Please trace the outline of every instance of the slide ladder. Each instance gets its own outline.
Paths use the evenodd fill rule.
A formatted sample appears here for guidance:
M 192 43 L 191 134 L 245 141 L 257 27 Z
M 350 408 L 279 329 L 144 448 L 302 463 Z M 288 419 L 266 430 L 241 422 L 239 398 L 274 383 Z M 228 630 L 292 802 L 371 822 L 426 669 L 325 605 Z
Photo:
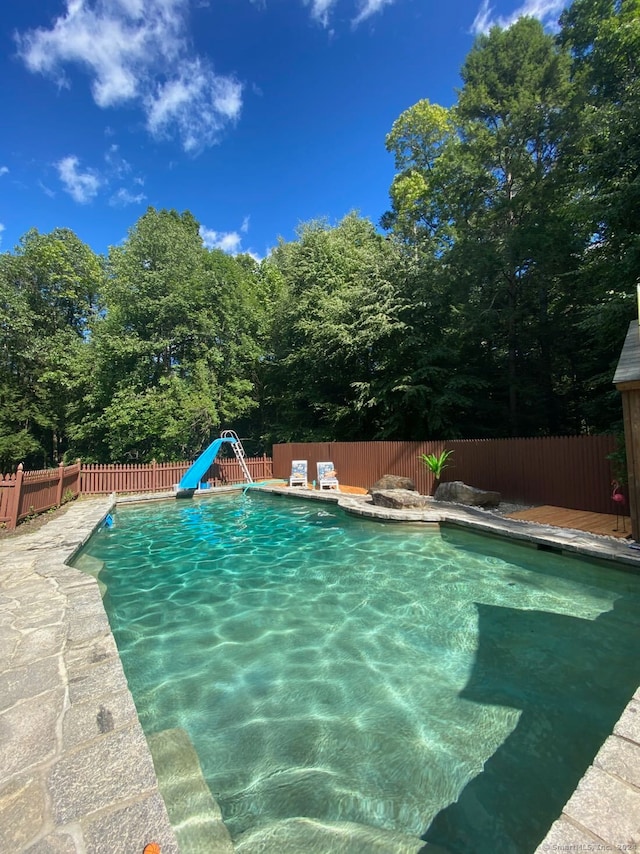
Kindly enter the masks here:
M 244 475 L 245 479 L 248 483 L 253 483 L 253 479 L 250 473 L 245 459 L 246 455 L 243 447 L 239 438 L 235 432 L 231 430 L 224 430 L 221 434 L 221 439 L 230 439 L 232 442 L 232 449 L 239 463 Z

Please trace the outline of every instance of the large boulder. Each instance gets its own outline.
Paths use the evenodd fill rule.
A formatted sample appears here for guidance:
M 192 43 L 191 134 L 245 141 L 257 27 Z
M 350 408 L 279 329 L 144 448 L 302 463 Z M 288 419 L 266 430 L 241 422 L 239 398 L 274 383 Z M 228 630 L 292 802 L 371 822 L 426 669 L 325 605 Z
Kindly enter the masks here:
M 500 503 L 501 497 L 500 492 L 486 491 L 468 485 L 460 481 L 449 482 L 441 483 L 436 490 L 434 497 L 436 501 L 453 502 L 467 505 L 489 507 L 495 507 Z
M 385 490 L 408 490 L 415 491 L 416 489 L 414 482 L 410 478 L 391 474 L 385 474 L 368 490 L 369 494 L 373 494 L 374 491 Z
M 421 495 L 414 490 L 402 489 L 397 489 L 379 490 L 371 491 L 372 499 L 372 503 L 377 506 L 395 509 L 422 509 L 431 501 L 425 496 Z

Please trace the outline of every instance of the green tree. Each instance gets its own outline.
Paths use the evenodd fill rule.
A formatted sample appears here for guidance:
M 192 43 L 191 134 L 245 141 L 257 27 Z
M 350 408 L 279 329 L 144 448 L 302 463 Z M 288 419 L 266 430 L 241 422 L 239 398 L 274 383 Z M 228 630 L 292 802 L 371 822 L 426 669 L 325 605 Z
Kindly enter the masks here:
M 487 361 L 494 378 L 506 378 L 503 400 L 505 420 L 512 435 L 535 431 L 541 422 L 554 433 L 560 429 L 554 385 L 554 370 L 564 368 L 551 362 L 561 356 L 562 334 L 554 318 L 570 317 L 571 300 L 562 293 L 561 278 L 575 266 L 575 225 L 570 207 L 562 204 L 563 190 L 559 169 L 559 153 L 565 130 L 562 114 L 569 96 L 568 59 L 536 20 L 523 18 L 507 30 L 494 29 L 477 40 L 462 69 L 463 84 L 457 107 L 465 150 L 471 157 L 482 180 L 473 186 L 474 204 L 462 222 L 458 217 L 458 238 L 451 257 L 457 272 L 473 271 L 469 291 L 474 319 L 483 318 L 482 327 L 475 331 L 478 344 L 490 332 L 491 348 Z
M 12 466 L 21 461 L 28 465 L 44 466 L 60 461 L 69 450 L 70 414 L 82 393 L 80 356 L 91 321 L 97 309 L 97 298 L 103 279 L 102 261 L 69 229 L 57 229 L 49 234 L 41 234 L 33 228 L 21 240 L 14 254 L 5 253 L 0 260 L 0 283 L 3 319 L 2 332 L 4 359 L 0 369 L 2 402 L 6 401 L 5 425 L 0 427 L 0 444 L 7 449 L 2 460 Z
M 572 63 L 573 98 L 570 107 L 571 131 L 563 152 L 580 205 L 580 212 L 588 238 L 583 247 L 576 287 L 586 295 L 579 327 L 584 340 L 583 363 L 587 379 L 584 392 L 584 408 L 589 422 L 605 429 L 620 417 L 619 400 L 610 383 L 629 321 L 636 316 L 636 287 L 640 274 L 640 139 L 637 130 L 640 124 L 640 5 L 637 0 L 577 0 L 562 14 L 559 42 L 570 51 Z
M 283 294 L 276 305 L 268 360 L 265 369 L 268 392 L 266 403 L 273 441 L 372 438 L 383 430 L 388 402 L 384 394 L 387 367 L 402 328 L 395 278 L 400 268 L 400 258 L 393 244 L 378 234 L 371 223 L 355 214 L 349 214 L 334 228 L 323 222 L 310 222 L 300 228 L 298 241 L 279 244 L 265 264 L 272 278 L 281 280 Z
M 110 251 L 104 295 L 104 314 L 94 322 L 90 348 L 94 369 L 85 397 L 86 411 L 75 432 L 76 445 L 97 460 L 162 460 L 192 457 L 210 441 L 212 432 L 244 415 L 254 404 L 248 366 L 256 356 L 251 340 L 251 314 L 247 306 L 251 292 L 252 269 L 218 251 L 208 252 L 202 245 L 198 224 L 191 214 L 150 208 L 132 228 L 124 244 Z
M 9 254 L 0 255 L 0 472 L 7 472 L 14 469 L 21 461 L 30 459 L 42 450 L 31 429 L 33 422 L 33 399 L 28 393 L 27 372 L 29 365 L 27 354 L 33 335 L 32 320 L 24 293 L 15 287 L 10 270 L 12 259 Z
M 391 189 L 392 210 L 382 220 L 404 242 L 412 256 L 414 274 L 408 303 L 412 306 L 412 346 L 421 357 L 406 382 L 418 391 L 435 416 L 427 419 L 429 434 L 504 435 L 575 429 L 579 420 L 572 407 L 576 334 L 568 334 L 578 317 L 577 288 L 572 278 L 585 240 L 576 217 L 576 199 L 567 193 L 567 181 L 559 157 L 567 132 L 565 109 L 570 93 L 568 56 L 534 19 L 523 18 L 507 30 L 496 28 L 478 39 L 460 71 L 463 83 L 456 105 L 448 110 L 422 101 L 396 120 L 386 144 L 395 155 L 398 172 Z

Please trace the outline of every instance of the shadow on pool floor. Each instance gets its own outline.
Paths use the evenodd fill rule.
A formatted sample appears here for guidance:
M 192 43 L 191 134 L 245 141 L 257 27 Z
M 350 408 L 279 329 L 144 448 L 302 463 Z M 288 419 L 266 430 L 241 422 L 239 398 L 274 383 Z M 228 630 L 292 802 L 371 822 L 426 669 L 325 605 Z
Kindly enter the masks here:
M 515 729 L 487 762 L 482 772 L 465 787 L 457 801 L 439 812 L 422 837 L 426 842 L 440 844 L 454 854 L 525 854 L 535 851 L 615 725 L 640 681 L 640 660 L 628 653 L 637 642 L 637 621 L 632 618 L 632 603 L 623 596 L 615 601 L 614 608 L 591 621 L 549 612 L 519 610 L 476 603 L 479 614 L 479 645 L 473 670 L 461 697 L 475 703 L 507 706 L 523 710 Z M 543 660 L 534 668 L 522 669 L 523 653 L 532 638 L 543 651 Z

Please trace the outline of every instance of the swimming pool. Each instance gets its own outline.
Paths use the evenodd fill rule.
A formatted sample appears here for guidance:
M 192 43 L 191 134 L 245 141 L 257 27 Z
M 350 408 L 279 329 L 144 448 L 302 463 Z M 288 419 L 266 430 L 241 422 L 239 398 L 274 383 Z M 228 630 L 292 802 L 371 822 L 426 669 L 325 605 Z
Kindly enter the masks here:
M 204 500 L 119 509 L 113 529 L 101 529 L 84 552 L 106 562 L 99 578 L 106 586 L 105 604 L 143 726 L 148 734 L 174 727 L 185 728 L 195 746 L 208 783 L 235 839 L 293 816 L 307 816 L 327 822 L 348 821 L 420 837 L 459 852 L 532 852 L 563 806 L 640 681 L 635 655 L 640 619 L 640 578 L 633 575 L 445 527 L 441 531 L 353 519 L 332 506 L 253 494 L 237 494 Z

